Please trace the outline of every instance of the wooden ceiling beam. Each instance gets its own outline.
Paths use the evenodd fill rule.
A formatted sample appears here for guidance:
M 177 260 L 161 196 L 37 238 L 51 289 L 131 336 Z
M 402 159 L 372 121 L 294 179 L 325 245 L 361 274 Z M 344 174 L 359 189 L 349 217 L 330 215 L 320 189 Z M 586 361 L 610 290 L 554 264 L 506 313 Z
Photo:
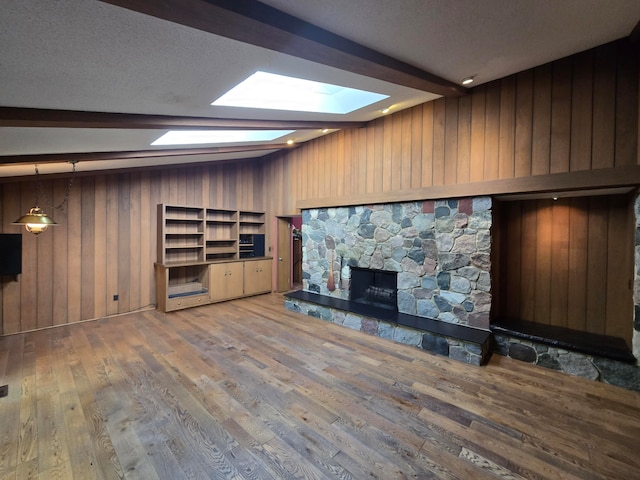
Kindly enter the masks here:
M 458 84 L 335 34 L 255 0 L 101 0 L 101 1 L 203 31 L 336 68 L 392 83 L 444 96 L 460 96 L 469 93 L 467 89 Z
M 0 107 L 0 127 L 34 127 L 57 128 L 92 128 L 115 129 L 169 129 L 173 130 L 190 129 L 215 130 L 305 130 L 363 128 L 367 122 L 311 121 L 300 121 L 235 119 L 134 114 L 43 109 L 8 107 Z
M 132 151 L 104 152 L 81 152 L 67 153 L 22 155 L 0 156 L 0 165 L 32 164 L 88 162 L 95 161 L 106 161 L 164 157 L 223 154 L 288 149 L 297 148 L 296 144 L 290 145 L 282 143 L 279 144 L 267 144 L 200 148 Z

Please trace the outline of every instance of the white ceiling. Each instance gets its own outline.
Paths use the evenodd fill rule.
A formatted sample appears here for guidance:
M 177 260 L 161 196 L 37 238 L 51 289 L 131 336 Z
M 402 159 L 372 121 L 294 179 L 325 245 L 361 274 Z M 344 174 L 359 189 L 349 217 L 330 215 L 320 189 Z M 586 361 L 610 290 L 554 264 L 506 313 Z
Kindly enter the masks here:
M 380 108 L 393 103 L 395 111 L 434 99 L 439 95 L 394 84 L 239 42 L 95 0 L 3 0 L 0 15 L 0 106 L 177 116 L 277 120 L 368 121 L 381 115 Z M 640 19 L 640 1 L 634 0 L 324 0 L 264 0 L 266 4 L 353 41 L 456 83 L 473 74 L 478 85 L 629 35 Z M 258 69 L 389 94 L 391 100 L 342 116 L 210 106 L 211 102 Z M 0 127 L 0 156 L 58 153 L 154 150 L 149 144 L 167 130 L 125 130 L 117 129 Z M 246 153 L 181 156 L 77 163 L 78 171 L 241 158 L 266 155 L 269 150 Z M 0 177 L 33 174 L 33 163 L 0 165 Z M 322 134 L 318 129 L 294 132 L 291 136 L 298 143 Z M 69 171 L 70 167 L 63 162 L 40 166 L 41 173 Z

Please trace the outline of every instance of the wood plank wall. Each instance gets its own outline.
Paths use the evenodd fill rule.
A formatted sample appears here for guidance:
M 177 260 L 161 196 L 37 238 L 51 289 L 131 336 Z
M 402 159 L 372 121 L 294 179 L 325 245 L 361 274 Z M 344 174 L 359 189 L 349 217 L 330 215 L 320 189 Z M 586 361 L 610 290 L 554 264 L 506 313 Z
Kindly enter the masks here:
M 634 229 L 632 194 L 621 195 L 582 197 L 499 202 L 495 203 L 494 246 L 499 253 L 493 256 L 493 278 L 495 287 L 493 294 L 492 316 L 517 319 L 624 338 L 631 346 L 632 338 L 631 319 L 633 315 L 632 289 L 633 283 L 633 235 L 629 235 Z
M 268 197 L 269 209 L 281 215 L 297 213 L 296 202 L 318 198 L 317 204 L 322 206 L 322 199 L 343 198 L 346 205 L 350 196 L 368 194 L 377 202 L 394 200 L 394 195 L 408 190 L 502 179 L 518 179 L 540 175 L 636 165 L 638 161 L 638 54 L 626 40 L 621 40 L 472 89 L 470 96 L 426 103 L 374 121 L 364 128 L 334 133 L 305 144 L 294 151 L 272 155 L 267 172 L 267 183 L 275 194 Z
M 68 203 L 62 211 L 44 208 L 59 224 L 37 237 L 23 233 L 23 272 L 18 281 L 3 276 L 0 288 L 2 334 L 9 334 L 137 310 L 155 304 L 155 285 L 153 264 L 156 260 L 156 204 L 162 203 L 264 211 L 265 193 L 260 164 L 249 160 L 241 162 L 151 171 L 75 177 Z M 22 228 L 9 224 L 32 207 L 35 200 L 34 182 L 0 183 L 0 231 L 7 233 L 24 232 Z M 66 195 L 67 179 L 48 180 L 44 176 L 42 184 L 47 197 L 57 205 Z M 113 300 L 114 293 L 119 295 L 118 301 Z

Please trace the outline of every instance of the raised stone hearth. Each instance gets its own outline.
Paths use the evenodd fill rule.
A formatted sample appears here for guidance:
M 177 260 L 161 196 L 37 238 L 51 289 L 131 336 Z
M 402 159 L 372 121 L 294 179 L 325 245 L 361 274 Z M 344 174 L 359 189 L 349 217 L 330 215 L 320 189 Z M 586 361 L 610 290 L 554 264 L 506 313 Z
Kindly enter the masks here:
M 465 325 L 445 322 L 396 312 L 370 305 L 302 291 L 296 291 L 285 295 L 287 299 L 285 305 L 287 309 L 298 312 L 370 334 L 418 347 L 431 352 L 474 365 L 483 365 L 489 360 L 491 353 L 491 332 Z
M 311 301 L 307 298 L 288 298 L 287 305 L 292 309 L 369 333 L 426 349 L 473 364 L 484 364 L 490 353 L 489 311 L 491 302 L 490 261 L 491 237 L 491 198 L 396 203 L 392 204 L 304 210 L 302 214 L 303 256 L 303 293 L 317 296 Z M 388 309 L 383 307 L 364 312 L 342 303 L 352 301 L 350 288 L 354 272 L 358 274 L 363 271 L 392 272 L 396 279 L 395 304 L 390 317 Z M 373 286 L 377 297 L 391 295 L 388 283 Z M 387 317 L 376 315 L 376 310 L 382 310 Z M 334 272 L 333 282 L 328 282 L 330 271 Z M 323 304 L 329 298 L 333 304 Z

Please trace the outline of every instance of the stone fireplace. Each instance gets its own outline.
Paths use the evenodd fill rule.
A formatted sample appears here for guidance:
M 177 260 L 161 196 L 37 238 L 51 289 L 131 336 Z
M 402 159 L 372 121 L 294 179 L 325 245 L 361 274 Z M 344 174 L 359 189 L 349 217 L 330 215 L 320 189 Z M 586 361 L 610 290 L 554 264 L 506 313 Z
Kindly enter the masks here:
M 346 300 L 350 298 L 350 287 L 354 272 L 364 269 L 397 273 L 397 312 L 453 323 L 488 329 L 491 300 L 490 261 L 491 239 L 491 199 L 487 197 L 469 199 L 413 202 L 339 208 L 310 209 L 302 211 L 303 257 L 303 290 Z M 326 286 L 330 269 L 334 272 L 335 290 L 329 291 Z
M 485 364 L 490 354 L 489 314 L 491 301 L 490 263 L 492 203 L 489 197 L 303 210 L 303 290 L 287 296 L 287 308 L 385 338 L 412 345 L 476 365 Z M 364 287 L 360 287 L 362 277 L 366 277 Z M 334 274 L 333 282 L 329 282 L 329 274 Z

